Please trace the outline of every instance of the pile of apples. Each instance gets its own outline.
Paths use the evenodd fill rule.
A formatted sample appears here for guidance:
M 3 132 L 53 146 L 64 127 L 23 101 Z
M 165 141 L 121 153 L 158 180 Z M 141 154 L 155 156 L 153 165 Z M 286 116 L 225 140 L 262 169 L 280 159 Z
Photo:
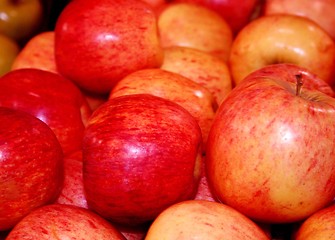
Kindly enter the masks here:
M 300 240 L 329 239 L 335 235 L 335 115 L 335 0 L 247 0 L 243 1 L 185 0 L 71 0 L 61 11 L 54 28 L 34 34 L 18 51 L 7 70 L 0 78 L 0 239 L 128 239 L 132 240 L 179 239 L 291 239 Z

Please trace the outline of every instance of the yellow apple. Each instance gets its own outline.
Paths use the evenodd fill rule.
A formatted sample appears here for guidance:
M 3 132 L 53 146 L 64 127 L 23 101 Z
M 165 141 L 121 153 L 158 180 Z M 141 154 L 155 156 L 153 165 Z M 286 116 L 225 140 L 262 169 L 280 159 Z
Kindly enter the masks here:
M 19 47 L 17 43 L 13 40 L 6 36 L 7 35 L 0 34 L 0 77 L 11 70 L 11 66 L 14 60 L 19 52 Z

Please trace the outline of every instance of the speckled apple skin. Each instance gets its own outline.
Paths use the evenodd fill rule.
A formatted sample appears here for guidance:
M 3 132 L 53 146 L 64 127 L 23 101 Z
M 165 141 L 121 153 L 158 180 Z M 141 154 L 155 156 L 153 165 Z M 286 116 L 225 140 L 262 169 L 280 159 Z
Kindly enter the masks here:
M 261 222 L 276 223 L 284 223 L 302 220 L 328 204 L 335 198 L 335 100 L 331 97 L 316 90 L 302 89 L 300 94 L 296 96 L 296 84 L 275 77 L 262 75 L 243 82 L 233 89 L 231 93 L 219 107 L 210 132 L 208 140 L 206 160 L 207 173 L 210 184 L 219 199 L 244 214 Z

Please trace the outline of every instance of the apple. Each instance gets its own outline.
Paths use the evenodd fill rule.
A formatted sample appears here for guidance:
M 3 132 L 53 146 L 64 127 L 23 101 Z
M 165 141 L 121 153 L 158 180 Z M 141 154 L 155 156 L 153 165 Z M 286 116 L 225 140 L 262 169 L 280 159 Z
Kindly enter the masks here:
M 84 208 L 88 208 L 86 198 L 84 191 L 83 182 L 83 167 L 82 152 L 83 151 L 79 150 L 75 152 L 64 157 L 64 180 L 63 184 L 62 189 L 55 203 L 63 204 L 72 205 Z
M 4 107 L 0 107 L 0 211 L 0 231 L 10 230 L 13 227 L 26 215 L 36 208 L 49 203 L 55 200 L 60 192 L 63 179 L 63 155 L 61 147 L 53 131 L 43 122 L 30 114 Z
M 335 84 L 335 44 L 333 40 L 321 27 L 311 20 L 300 16 L 281 14 L 264 16 L 257 18 L 242 29 L 237 36 L 234 41 L 231 48 L 231 54 L 229 59 L 229 63 L 233 80 L 236 85 L 240 83 L 248 74 L 267 65 L 278 63 L 293 63 L 298 65 L 304 67 L 321 78 L 332 86 Z
M 238 239 L 242 240 L 246 239 L 263 240 L 270 240 L 269 236 L 255 223 L 241 213 L 230 207 L 224 204 L 202 200 L 188 200 L 173 205 L 165 210 L 154 220 L 149 229 L 145 239 L 148 240 L 164 239 L 168 240 L 181 239 L 204 239 L 208 240 L 223 239 Z
M 325 208 L 318 211 L 311 216 L 306 219 L 302 223 L 292 235 L 292 240 L 313 240 L 326 239 L 330 239 L 334 238 L 335 234 L 334 226 L 335 222 L 335 205 L 333 204 Z
M 160 69 L 147 69 L 136 71 L 120 80 L 110 93 L 109 99 L 121 96 L 133 94 L 150 94 L 170 100 L 178 104 L 187 110 L 197 121 L 201 129 L 203 142 L 206 143 L 209 130 L 212 124 L 217 106 L 212 94 L 208 90 L 208 89 L 193 81 L 176 73 L 171 72 Z
M 91 110 L 88 105 L 79 89 L 72 82 L 58 74 L 47 71 L 30 68 L 13 70 L 0 78 L 0 106 L 8 107 L 24 111 L 30 113 L 44 122 L 54 131 L 61 145 L 65 155 L 81 148 L 84 129 L 91 114 Z
M 39 208 L 33 211 L 20 221 L 11 231 L 5 240 L 30 239 L 53 240 L 63 239 L 86 240 L 96 239 L 103 240 L 125 240 L 124 236 L 110 223 L 95 213 L 86 209 L 70 205 L 58 204 L 51 204 Z
M 56 66 L 54 52 L 54 39 L 55 35 L 54 31 L 47 31 L 37 34 L 31 38 L 20 51 L 15 58 L 12 64 L 11 69 L 12 70 L 26 68 L 35 68 L 52 72 L 58 73 Z
M 218 199 L 217 199 L 209 185 L 208 180 L 208 178 L 206 172 L 206 166 L 205 161 L 206 163 L 205 156 L 206 158 L 205 154 L 202 161 L 201 170 L 201 175 L 197 191 L 196 196 L 193 198 L 196 200 L 204 200 L 209 201 L 218 202 Z
M 126 0 L 122 1 L 110 0 L 99 0 L 95 1 L 72 1 L 67 4 L 61 13 L 57 21 L 55 29 L 55 56 L 57 68 L 60 74 L 73 81 L 82 88 L 90 92 L 107 94 L 120 79 L 132 72 L 141 69 L 160 66 L 163 58 L 163 53 L 158 34 L 156 14 L 152 8 L 147 4 L 141 1 L 135 0 Z
M 201 130 L 195 118 L 185 109 L 172 101 L 148 94 L 135 94 L 112 98 L 94 111 L 85 132 L 83 140 L 83 168 L 84 188 L 89 209 L 91 209 L 110 221 L 125 225 L 138 225 L 151 221 L 164 209 L 177 202 L 194 198 L 197 189 L 200 176 L 202 145 Z
M 234 88 L 218 109 L 210 131 L 207 144 L 206 167 L 209 185 L 218 199 L 222 202 L 234 208 L 255 221 L 276 224 L 290 223 L 303 220 L 328 204 L 334 199 L 335 193 L 335 115 L 335 99 L 328 95 L 316 89 L 305 87 L 305 74 L 291 75 L 292 80 L 287 80 L 287 73 L 274 74 L 259 70 L 260 74 L 253 73 Z
M 335 7 L 335 0 L 297 0 L 293 1 L 289 0 L 265 0 L 263 4 L 262 11 L 261 15 L 281 14 L 285 13 L 288 14 L 297 15 L 309 18 L 319 24 L 322 28 L 326 30 L 329 35 L 335 40 L 335 15 L 333 14 L 333 10 Z
M 0 3 L 0 9 L 1 13 L 0 18 L 0 33 L 3 34 L 16 41 L 22 43 L 27 40 L 35 34 L 36 34 L 42 25 L 43 21 L 44 11 L 42 2 L 39 0 L 2 0 Z
M 201 5 L 206 7 L 216 12 L 222 16 L 227 22 L 231 28 L 235 36 L 246 24 L 247 24 L 256 17 L 258 16 L 259 9 L 263 3 L 259 0 L 246 0 L 242 1 L 230 0 L 171 0 L 171 2 L 189 3 Z
M 11 70 L 11 67 L 15 59 L 19 53 L 20 52 L 20 48 L 18 44 L 13 40 L 5 35 L 0 33 L 0 47 L 1 45 L 0 52 L 0 77 L 2 76 Z
M 232 81 L 229 68 L 226 62 L 219 58 L 209 53 L 196 49 L 186 47 L 173 46 L 164 49 L 164 59 L 162 64 L 160 68 L 169 71 L 177 73 L 194 81 L 207 88 L 212 94 L 217 104 L 220 104 L 222 101 L 232 89 Z
M 227 22 L 216 12 L 203 6 L 196 5 L 188 3 L 168 3 L 160 13 L 158 17 L 158 28 L 160 36 L 160 40 L 161 44 L 164 48 L 174 46 L 188 47 L 198 49 L 212 54 L 219 57 L 225 61 L 227 61 L 233 40 L 233 34 L 231 29 Z

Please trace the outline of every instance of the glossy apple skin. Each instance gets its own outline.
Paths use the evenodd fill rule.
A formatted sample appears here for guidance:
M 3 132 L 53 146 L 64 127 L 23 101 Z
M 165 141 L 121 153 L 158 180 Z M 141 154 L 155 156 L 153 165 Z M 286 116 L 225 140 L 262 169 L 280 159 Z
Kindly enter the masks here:
M 2 76 L 11 70 L 11 67 L 15 59 L 19 53 L 20 52 L 20 48 L 18 44 L 13 40 L 5 35 L 1 34 L 0 35 L 0 46 L 1 44 L 0 53 L 0 77 Z
M 0 231 L 9 230 L 21 220 L 26 215 L 34 209 L 54 201 L 57 197 L 61 189 L 63 178 L 63 155 L 61 147 L 55 135 L 47 125 L 38 119 L 29 114 L 8 108 L 0 107 L 0 211 Z
M 135 0 L 115 1 L 117 0 L 100 0 L 96 1 L 72 1 L 65 7 L 57 21 L 55 29 L 55 53 L 57 69 L 61 74 L 70 79 L 86 90 L 97 93 L 108 93 L 112 88 L 121 78 L 134 71 L 146 68 L 157 67 L 161 65 L 163 54 L 158 35 L 156 15 L 151 7 L 143 2 Z
M 208 133 L 212 124 L 217 106 L 212 94 L 208 90 L 208 89 L 189 79 L 178 74 L 160 69 L 145 69 L 133 73 L 120 80 L 118 84 L 113 89 L 110 94 L 109 99 L 121 96 L 133 94 L 150 94 L 170 100 L 178 104 L 187 110 L 197 121 L 201 129 L 203 142 L 206 144 Z
M 335 77 L 335 44 L 331 37 L 318 25 L 314 22 L 306 18 L 292 15 L 279 14 L 277 15 L 270 15 L 261 17 L 248 24 L 244 29 L 239 32 L 232 45 L 229 63 L 233 80 L 236 86 L 240 82 L 250 73 L 267 65 L 278 63 L 293 63 L 298 65 L 304 67 L 321 78 L 332 86 L 334 85 Z
M 335 40 L 335 15 L 333 14 L 333 10 L 335 6 L 335 0 L 297 0 L 293 1 L 287 0 L 265 0 L 263 4 L 262 15 L 283 14 L 283 13 L 297 15 L 309 18 L 319 24 L 322 28 L 326 30 L 329 35 Z
M 215 12 L 205 7 L 187 3 L 168 3 L 158 16 L 158 26 L 161 44 L 164 47 L 178 46 L 194 48 L 207 52 L 219 57 L 225 61 L 228 59 L 230 50 L 232 44 L 233 38 L 232 30 L 226 21 L 219 15 Z
M 32 212 L 19 222 L 8 235 L 7 240 L 26 239 L 56 240 L 57 239 L 78 239 L 89 240 L 93 239 L 110 240 L 125 240 L 124 236 L 110 223 L 95 213 L 86 209 L 70 205 L 56 204 L 51 204 L 39 208 Z
M 318 211 L 308 218 L 298 227 L 296 232 L 293 233 L 292 240 L 310 240 L 329 239 L 333 239 L 335 235 L 334 225 L 335 223 L 335 205 L 331 205 L 327 207 Z
M 258 6 L 259 6 L 261 1 L 255 0 L 246 0 L 242 1 L 230 0 L 173 0 L 170 2 L 177 2 L 197 4 L 208 8 L 215 11 L 223 17 L 227 22 L 235 35 L 246 25 L 253 19 L 253 16 L 257 10 Z
M 45 31 L 47 32 L 42 32 L 36 35 L 30 39 L 20 51 L 14 60 L 12 65 L 11 70 L 26 68 L 35 68 L 52 72 L 58 73 L 56 66 L 54 52 L 54 39 L 55 35 L 54 31 Z
M 82 151 L 79 150 L 69 155 L 64 157 L 64 180 L 61 191 L 55 203 L 63 204 L 72 205 L 84 208 L 88 208 L 86 198 L 84 191 L 83 182 L 83 170 Z
M 81 148 L 81 144 L 84 131 L 87 120 L 92 113 L 80 90 L 70 81 L 54 73 L 37 69 L 18 69 L 10 72 L 0 78 L 0 106 L 3 106 L 24 111 L 30 113 L 44 122 L 54 131 L 61 145 L 65 155 Z
M 190 200 L 178 203 L 171 206 L 161 213 L 154 221 L 150 227 L 146 236 L 145 240 L 164 239 L 168 240 L 181 239 L 209 239 L 207 240 L 224 239 L 230 240 L 237 239 L 249 239 L 268 240 L 270 239 L 255 223 L 234 209 L 226 205 L 219 203 L 202 200 Z
M 42 25 L 44 12 L 43 5 L 41 0 L 27 0 L 23 1 L 7 0 L 2 0 L 0 3 L 0 9 L 1 13 L 0 20 L 0 33 L 5 35 L 14 40 L 18 42 L 24 42 L 32 36 L 39 30 Z
M 101 106 L 93 113 L 85 132 L 83 141 L 84 181 L 84 187 L 89 208 L 95 211 L 104 217 L 114 222 L 129 225 L 135 225 L 151 221 L 164 209 L 172 204 L 184 200 L 193 198 L 196 192 L 200 175 L 202 146 L 201 131 L 194 117 L 187 111 L 179 105 L 169 100 L 147 94 L 134 94 L 111 99 Z
M 234 88 L 218 109 L 208 139 L 206 165 L 209 183 L 218 199 L 257 221 L 269 223 L 289 223 L 302 220 L 327 205 L 334 199 L 335 193 L 335 164 L 334 160 L 335 128 L 335 99 L 317 90 L 311 90 L 302 86 L 300 94 L 296 95 L 296 84 L 271 74 L 267 77 L 262 73 L 246 79 Z M 297 77 L 292 75 L 293 80 Z
M 179 74 L 192 80 L 207 88 L 213 95 L 218 106 L 226 96 L 232 89 L 232 81 L 229 68 L 226 62 L 219 58 L 203 51 L 191 48 L 185 47 L 173 46 L 175 47 L 169 47 L 164 49 L 164 59 L 162 64 L 160 68 L 164 70 L 170 71 Z

